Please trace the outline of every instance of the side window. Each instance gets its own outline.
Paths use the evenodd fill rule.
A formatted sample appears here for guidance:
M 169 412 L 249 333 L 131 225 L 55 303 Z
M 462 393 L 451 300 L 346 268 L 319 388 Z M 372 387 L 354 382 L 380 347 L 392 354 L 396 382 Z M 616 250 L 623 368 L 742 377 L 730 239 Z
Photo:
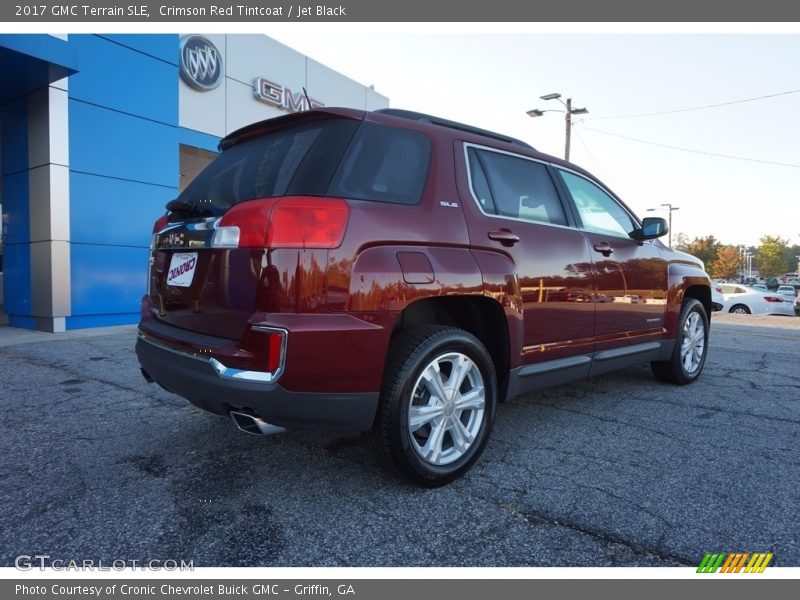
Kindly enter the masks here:
M 474 194 L 484 211 L 489 214 L 497 214 L 496 208 L 494 202 L 484 170 L 477 152 L 474 148 L 468 148 L 468 159 L 472 189 Z
M 356 199 L 405 204 L 418 204 L 426 182 L 431 151 L 431 142 L 426 136 L 418 132 L 363 123 L 356 134 L 329 189 L 330 194 Z
M 570 193 L 576 206 L 585 230 L 601 233 L 607 233 L 625 238 L 639 226 L 617 201 L 598 186 L 586 179 L 570 172 L 558 169 L 559 173 Z
M 468 155 L 472 177 L 473 191 L 486 213 L 532 221 L 566 225 L 566 217 L 552 181 L 545 165 L 531 160 L 491 151 L 471 149 Z M 476 169 L 483 172 L 483 178 L 474 176 Z

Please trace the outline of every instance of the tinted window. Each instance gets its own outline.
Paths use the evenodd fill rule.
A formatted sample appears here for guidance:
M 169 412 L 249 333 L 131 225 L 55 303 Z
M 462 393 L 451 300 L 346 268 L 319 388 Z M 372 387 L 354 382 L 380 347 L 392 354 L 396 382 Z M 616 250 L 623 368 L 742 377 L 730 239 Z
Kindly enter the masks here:
M 177 200 L 217 213 L 222 213 L 233 205 L 245 200 L 278 196 L 289 194 L 324 195 L 345 150 L 358 126 L 358 121 L 340 119 L 328 119 L 298 124 L 241 142 L 224 151 L 184 190 Z
M 468 148 L 470 176 L 472 190 L 474 195 L 480 204 L 484 212 L 491 214 L 497 214 L 495 206 L 486 176 L 477 151 L 473 148 Z
M 598 186 L 586 179 L 570 172 L 558 170 L 572 197 L 581 219 L 583 228 L 589 231 L 612 234 L 626 237 L 639 226 L 617 201 Z
M 746 293 L 746 290 L 740 287 L 732 285 L 721 285 L 722 292 L 725 294 Z
M 347 198 L 407 204 L 415 204 L 419 202 L 426 181 L 431 149 L 431 143 L 427 137 L 417 132 L 363 123 L 354 138 L 329 190 L 329 194 Z
M 481 188 L 481 177 L 472 177 L 473 191 L 485 212 L 508 217 L 565 225 L 566 221 L 564 211 L 546 167 L 540 163 L 522 158 L 490 151 L 471 149 L 469 155 L 471 173 L 482 169 L 490 194 Z M 489 198 L 494 203 L 481 202 L 482 197 Z

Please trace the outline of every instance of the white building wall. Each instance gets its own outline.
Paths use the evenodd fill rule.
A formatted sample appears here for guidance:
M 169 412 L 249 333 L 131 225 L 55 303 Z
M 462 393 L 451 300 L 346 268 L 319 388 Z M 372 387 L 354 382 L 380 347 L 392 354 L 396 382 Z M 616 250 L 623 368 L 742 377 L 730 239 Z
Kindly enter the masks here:
M 203 35 L 216 46 L 222 57 L 225 74 L 224 81 L 214 90 L 199 92 L 181 80 L 179 94 L 179 125 L 183 127 L 222 137 L 243 126 L 265 119 L 287 114 L 289 110 L 259 101 L 256 97 L 254 83 L 261 76 L 289 90 L 295 95 L 302 95 L 304 86 L 310 98 L 327 106 L 341 106 L 365 110 L 373 110 L 390 106 L 388 98 L 367 87 L 268 37 L 261 35 Z

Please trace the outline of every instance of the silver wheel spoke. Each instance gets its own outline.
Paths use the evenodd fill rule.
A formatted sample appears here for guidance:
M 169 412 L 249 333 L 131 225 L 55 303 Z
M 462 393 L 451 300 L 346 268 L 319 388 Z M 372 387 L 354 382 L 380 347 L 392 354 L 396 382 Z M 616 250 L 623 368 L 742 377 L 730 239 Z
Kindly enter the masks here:
M 472 389 L 468 392 L 457 397 L 455 404 L 455 408 L 460 411 L 469 410 L 483 409 L 485 405 L 485 397 L 484 388 L 481 386 Z
M 422 375 L 422 379 L 431 394 L 441 402 L 445 400 L 446 394 L 442 382 L 441 373 L 438 362 L 434 361 L 426 368 Z
M 455 448 L 462 454 L 465 452 L 474 440 L 473 435 L 470 433 L 459 419 L 455 419 L 452 427 L 450 430 L 454 445 Z
M 442 405 L 432 405 L 416 406 L 412 405 L 410 408 L 409 419 L 409 426 L 412 433 L 416 431 L 438 417 L 444 416 L 443 415 Z
M 451 374 L 448 383 L 448 388 L 455 390 L 459 390 L 463 384 L 464 380 L 474 364 L 470 359 L 460 354 L 457 359 L 453 362 Z
M 433 424 L 430 434 L 426 443 L 420 450 L 423 457 L 430 462 L 436 464 L 439 462 L 442 452 L 442 447 L 445 431 L 444 418 Z
M 688 352 L 684 355 L 684 359 L 683 363 L 684 369 L 688 372 L 692 372 L 693 368 L 693 360 L 692 353 Z

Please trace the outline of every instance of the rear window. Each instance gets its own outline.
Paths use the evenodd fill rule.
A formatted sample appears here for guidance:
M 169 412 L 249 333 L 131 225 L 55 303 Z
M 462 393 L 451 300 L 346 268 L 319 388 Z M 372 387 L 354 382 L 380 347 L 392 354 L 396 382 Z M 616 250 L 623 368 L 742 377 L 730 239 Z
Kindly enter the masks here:
M 256 198 L 265 198 L 290 194 L 324 195 L 344 153 L 358 125 L 357 121 L 342 119 L 327 119 L 299 124 L 238 143 L 223 152 L 184 190 L 177 200 L 220 214 L 239 202 Z
M 289 195 L 334 196 L 354 199 L 413 204 L 419 201 L 426 179 L 430 155 L 430 141 L 423 134 L 346 119 L 326 119 L 298 124 L 238 143 L 223 152 L 178 196 L 178 201 L 198 207 L 215 214 L 222 214 L 235 204 L 251 199 Z

